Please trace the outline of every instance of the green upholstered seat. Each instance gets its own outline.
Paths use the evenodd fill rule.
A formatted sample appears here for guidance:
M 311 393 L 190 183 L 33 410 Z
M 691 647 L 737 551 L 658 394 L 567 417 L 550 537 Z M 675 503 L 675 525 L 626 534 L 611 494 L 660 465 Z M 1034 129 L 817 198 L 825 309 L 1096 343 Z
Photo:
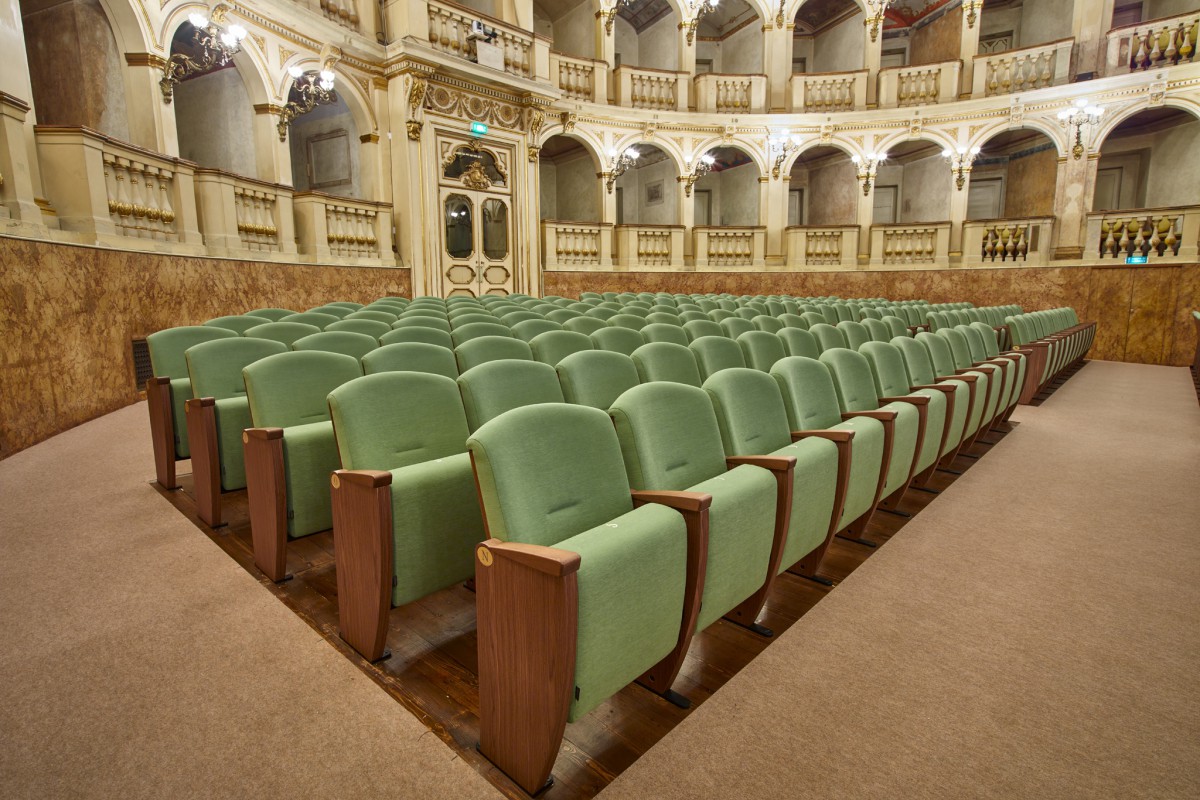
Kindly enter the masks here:
M 483 336 L 460 343 L 454 350 L 460 374 L 478 365 L 493 361 L 504 360 L 533 360 L 532 347 L 526 342 L 516 338 L 501 336 Z
M 525 308 L 509 311 L 500 315 L 499 321 L 506 325 L 511 326 L 523 321 L 544 319 L 543 315 Z
M 848 345 L 844 336 L 839 329 L 831 325 L 823 323 L 818 323 L 810 326 L 809 331 L 813 336 L 822 352 L 832 349 L 839 348 L 847 348 Z
M 536 336 L 529 342 L 534 360 L 554 366 L 563 358 L 573 353 L 593 349 L 593 342 L 589 337 L 581 333 L 563 330 L 549 330 Z
M 513 337 L 513 332 L 507 325 L 499 323 L 473 323 L 451 330 L 451 338 L 456 347 L 476 338 L 485 337 Z
M 864 307 L 862 310 L 862 321 L 869 319 L 882 320 L 882 313 L 873 307 Z
M 453 349 L 453 342 L 449 333 L 435 328 L 420 326 L 406 326 L 392 329 L 378 338 L 381 345 L 388 345 L 407 342 L 419 342 L 439 346 L 448 350 Z
M 636 367 L 632 359 L 624 354 L 600 350 L 585 350 L 567 356 L 557 363 L 556 370 L 564 399 L 569 403 L 589 406 L 607 411 L 615 399 L 628 389 L 639 384 L 640 380 Z
M 689 343 L 688 333 L 679 325 L 664 323 L 649 323 L 641 331 L 643 337 L 647 343 L 656 342 L 670 342 L 686 347 Z
M 413 371 L 441 375 L 455 380 L 459 373 L 454 352 L 447 347 L 423 342 L 411 341 L 388 344 L 365 354 L 360 360 L 366 375 L 384 372 L 403 371 Z
M 505 412 L 518 407 L 540 403 L 565 403 L 554 367 L 540 362 L 519 360 L 499 360 L 484 363 L 462 372 L 457 379 L 470 430 L 477 430 L 481 425 Z
M 499 318 L 484 311 L 471 309 L 457 315 L 450 317 L 449 321 L 452 329 L 464 327 L 469 324 L 476 323 L 481 323 L 494 324 L 502 321 Z
M 938 380 L 939 374 L 935 370 L 929 352 L 921 342 L 907 337 L 896 337 L 890 342 L 900 350 L 913 385 L 918 387 L 940 385 L 952 388 L 954 393 L 950 406 L 951 421 L 947 438 L 945 454 L 955 453 L 961 444 L 975 432 L 983 412 L 973 407 L 971 390 L 967 383 L 960 380 Z
M 1013 407 L 1018 401 L 1024 384 L 1028 361 L 1024 354 L 1011 352 L 1001 353 L 997 339 L 997 332 L 991 324 L 986 322 L 975 322 L 970 326 L 977 331 L 984 350 L 986 359 L 991 360 L 1006 358 L 1011 360 L 1016 364 L 1015 378 L 1008 405 Z
M 708 317 L 713 321 L 719 323 L 727 319 L 736 318 L 736 315 L 731 311 L 722 308 L 718 308 L 707 312 Z
M 763 372 L 769 372 L 774 363 L 787 355 L 782 340 L 775 334 L 760 330 L 745 332 L 738 337 L 737 342 L 742 350 L 746 366 Z
M 248 315 L 265 318 L 270 321 L 278 321 L 283 318 L 298 313 L 292 310 L 280 308 L 264 307 L 247 312 Z
M 333 306 L 337 306 L 345 308 L 351 311 L 355 311 L 364 307 L 364 304 L 359 303 L 352 301 L 332 301 L 326 305 Z
M 628 312 L 632 309 L 626 309 L 623 313 L 616 314 L 607 320 L 609 327 L 620 327 L 632 329 L 639 332 L 647 323 L 644 317 Z
M 758 315 L 751 320 L 757 330 L 772 333 L 776 333 L 785 326 L 784 322 L 772 316 L 766 315 Z
M 825 317 L 820 312 L 806 311 L 799 316 L 806 323 L 809 330 L 811 330 L 812 326 L 819 324 L 829 324 Z
M 543 333 L 554 331 L 563 331 L 562 325 L 547 319 L 538 319 L 536 320 L 527 320 L 519 322 L 512 326 L 512 336 L 530 343 L 535 337 Z
M 887 324 L 893 336 L 908 336 L 912 335 L 906 322 L 898 317 L 889 314 L 884 316 L 881 321 Z
M 966 423 L 963 437 L 965 442 L 982 431 L 986 422 L 991 418 L 987 416 L 988 406 L 988 376 L 981 373 L 972 373 L 971 377 L 963 377 L 955 365 L 949 343 L 944 337 L 937 334 L 921 331 L 914 338 L 924 349 L 932 365 L 935 376 L 943 381 L 951 380 L 966 385 L 968 393 L 968 403 L 970 410 Z
M 316 326 L 298 322 L 280 321 L 281 322 L 265 323 L 249 329 L 242 335 L 246 337 L 268 339 L 282 343 L 289 347 L 297 340 L 306 336 L 321 332 L 321 328 Z
M 189 458 L 190 450 L 186 433 L 185 404 L 193 395 L 185 355 L 187 349 L 199 343 L 221 339 L 236 337 L 237 333 L 226 328 L 210 326 L 181 326 L 151 333 L 146 338 L 153 373 L 156 378 L 169 378 L 169 385 L 172 432 L 162 431 L 159 436 L 173 435 L 173 460 Z
M 801 316 L 793 313 L 785 313 L 778 317 L 784 328 L 793 328 L 807 330 L 809 326 L 808 322 Z
M 680 310 L 679 317 L 681 326 L 689 322 L 698 321 L 711 321 L 707 314 L 697 308 L 693 309 Z
M 681 327 L 683 321 L 678 314 L 662 311 L 651 311 L 646 318 L 647 324 L 665 324 L 677 327 Z
M 710 336 L 718 336 L 728 338 L 725 333 L 724 329 L 718 323 L 711 320 L 706 319 L 686 322 L 683 327 L 690 341 L 694 341 L 700 338 Z
M 858 351 L 867 358 L 875 381 L 876 390 L 880 397 L 922 396 L 928 399 L 925 410 L 926 426 L 921 451 L 918 455 L 915 470 L 918 475 L 932 470 L 940 459 L 958 444 L 951 440 L 957 435 L 961 440 L 961 431 L 953 430 L 953 416 L 946 393 L 937 389 L 914 389 L 915 382 L 909 376 L 904 358 L 899 348 L 890 343 L 866 342 Z
M 656 342 L 643 345 L 630 354 L 638 372 L 641 382 L 664 381 L 677 382 L 700 388 L 702 382 L 695 357 L 689 348 L 681 345 L 667 342 Z
M 341 353 L 360 359 L 366 354 L 380 346 L 378 340 L 371 336 L 365 334 L 348 331 L 325 331 L 320 333 L 307 336 L 297 340 L 292 344 L 292 350 L 311 350 Z
M 700 336 L 688 345 L 695 358 L 702 379 L 706 379 L 718 371 L 729 368 L 744 368 L 746 364 L 743 350 L 738 343 L 722 335 Z
M 353 309 L 342 306 L 329 304 L 313 307 L 302 313 L 317 313 L 335 317 L 341 319 L 349 315 Z
M 843 321 L 838 324 L 837 328 L 842 334 L 845 339 L 849 349 L 858 350 L 863 344 L 872 340 L 872 336 L 864 324 L 854 321 Z
M 754 324 L 749 320 L 739 317 L 731 317 L 720 321 L 720 325 L 724 333 L 728 338 L 736 340 L 742 334 L 747 332 L 756 330 Z
M 324 329 L 328 332 L 335 331 L 349 332 L 369 336 L 375 339 L 379 340 L 393 330 L 388 323 L 375 319 L 349 317 L 331 324 Z
M 605 321 L 584 315 L 580 317 L 568 320 L 562 323 L 565 330 L 581 333 L 586 335 L 590 335 L 596 331 L 607 327 Z
M 734 312 L 735 316 L 736 316 L 747 321 L 752 321 L 755 317 L 760 315 L 761 312 L 747 307 L 739 307 Z
M 769 564 L 774 538 L 776 510 L 776 478 L 766 469 L 745 464 L 727 470 L 719 425 L 709 397 L 702 389 L 671 382 L 655 382 L 634 387 L 620 396 L 608 410 L 615 426 L 631 488 L 641 490 L 702 492 L 711 495 L 707 568 L 697 630 L 702 630 L 737 607 L 771 582 Z M 748 615 L 747 624 L 753 622 L 757 609 Z
M 793 356 L 777 362 L 770 372 L 779 387 L 790 429 L 797 432 L 814 431 L 847 431 L 852 433 L 850 470 L 847 478 L 842 510 L 835 524 L 835 533 L 853 527 L 852 536 L 860 536 L 868 523 L 882 494 L 881 480 L 885 463 L 890 463 L 890 451 L 883 422 L 866 416 L 852 416 L 844 419 L 831 374 L 825 364 L 813 358 Z
M 787 356 L 801 356 L 815 359 L 819 357 L 820 349 L 816 339 L 808 329 L 789 327 L 780 331 L 776 334 L 783 344 Z
M 546 319 L 562 324 L 569 320 L 583 317 L 583 312 L 567 308 L 560 308 L 546 314 Z
M 872 341 L 883 342 L 889 342 L 896 336 L 892 332 L 890 327 L 880 319 L 868 318 L 864 318 L 861 323 L 867 331 Z
M 605 321 L 617 315 L 619 312 L 610 308 L 601 307 L 597 307 L 585 312 L 585 316 Z
M 286 317 L 280 320 L 282 322 L 288 322 L 308 324 L 313 325 L 323 330 L 329 325 L 338 321 L 341 318 L 331 314 L 309 311 Z
M 330 528 L 332 523 L 328 475 L 339 466 L 326 397 L 336 387 L 363 374 L 359 360 L 343 354 L 318 351 L 293 351 L 263 358 L 243 368 L 252 421 L 255 428 L 283 428 L 283 454 L 288 536 L 296 538 Z M 255 504 L 255 486 L 250 483 L 251 505 Z
M 415 327 L 435 329 L 450 335 L 451 328 L 450 324 L 446 319 L 436 316 L 419 315 L 405 315 L 392 324 L 392 328 L 396 330 L 408 327 Z
M 366 376 L 341 385 L 330 392 L 328 398 L 341 466 L 348 470 L 378 470 L 391 472 L 391 513 L 393 545 L 391 603 L 397 607 L 474 576 L 474 545 L 486 538 L 466 443 L 468 432 L 464 409 L 455 381 L 444 376 L 418 372 L 388 372 Z M 335 526 L 335 546 L 346 537 L 356 533 Z
M 832 304 L 826 303 L 819 303 L 817 306 L 818 312 L 823 316 L 826 323 L 830 325 L 836 325 L 840 320 L 837 310 Z
M 984 412 L 982 429 L 989 429 L 1001 411 L 1001 392 L 1003 384 L 1003 373 L 1001 368 L 991 365 L 977 366 L 971 356 L 969 347 L 965 335 L 954 327 L 946 327 L 939 330 L 935 335 L 943 339 L 949 346 L 957 375 L 966 372 L 982 375 L 987 377 L 986 393 L 987 401 Z
M 594 343 L 596 348 L 631 355 L 633 351 L 645 344 L 645 340 L 639 330 L 617 326 L 609 326 L 589 334 Z
M 226 491 L 245 488 L 246 478 L 242 439 L 242 431 L 252 425 L 242 368 L 268 356 L 287 352 L 287 345 L 267 339 L 237 337 L 200 343 L 188 349 L 185 356 L 195 398 L 215 398 L 214 409 L 220 489 Z
M 999 401 L 999 411 L 1001 415 L 1019 400 L 1020 386 L 1018 382 L 1019 371 L 1019 362 L 1014 359 L 998 357 L 998 351 L 995 347 L 994 333 L 983 323 L 973 323 L 969 325 L 954 326 L 963 336 L 967 342 L 971 358 L 977 365 L 990 364 L 997 366 L 1003 374 Z M 987 344 L 990 339 L 993 351 L 997 353 L 996 357 L 989 356 Z M 973 326 L 977 324 L 984 325 L 984 333 Z
M 208 320 L 202 325 L 228 329 L 240 335 L 250 328 L 272 321 L 270 318 L 251 315 L 237 315 L 233 316 L 223 316 Z
M 361 309 L 343 317 L 343 320 L 361 319 L 380 322 L 385 324 L 390 328 L 391 324 L 398 320 L 399 315 L 392 313 L 376 309 Z
M 780 387 L 771 375 L 754 369 L 732 368 L 715 374 L 705 381 L 703 388 L 709 395 L 718 420 L 724 451 L 728 456 L 773 455 L 795 457 L 791 514 L 787 537 L 777 572 L 782 572 L 813 554 L 813 563 L 804 564 L 806 574 L 814 574 L 829 537 L 837 499 L 839 464 L 839 447 L 828 439 L 813 437 L 793 442 Z
M 630 303 L 622 307 L 622 314 L 637 317 L 645 324 L 650 313 L 648 306 L 635 303 Z

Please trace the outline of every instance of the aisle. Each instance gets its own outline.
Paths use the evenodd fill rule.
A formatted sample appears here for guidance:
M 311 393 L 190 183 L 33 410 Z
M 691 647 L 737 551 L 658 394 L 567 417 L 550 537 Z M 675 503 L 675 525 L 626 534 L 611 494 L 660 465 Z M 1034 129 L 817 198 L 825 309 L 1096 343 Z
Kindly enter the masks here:
M 0 796 L 5 798 L 346 797 L 496 797 L 495 791 L 436 737 L 201 534 L 144 480 L 153 473 L 145 405 L 140 403 L 62 434 L 0 463 L 0 607 L 5 611 L 0 633 Z
M 1020 407 L 1014 416 L 1019 427 L 786 633 L 604 791 L 602 800 L 715 797 L 916 798 L 1200 798 L 1200 549 L 1200 414 L 1188 370 L 1093 361 L 1038 408 Z

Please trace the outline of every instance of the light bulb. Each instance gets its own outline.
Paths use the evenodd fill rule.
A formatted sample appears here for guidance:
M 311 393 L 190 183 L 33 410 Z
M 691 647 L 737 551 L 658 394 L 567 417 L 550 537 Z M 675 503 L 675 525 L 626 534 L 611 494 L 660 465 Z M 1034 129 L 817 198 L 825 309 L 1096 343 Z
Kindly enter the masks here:
M 324 81 L 332 84 L 335 78 L 335 74 L 330 70 L 326 69 L 320 71 L 320 78 Z
M 942 151 L 942 156 L 945 158 L 949 158 L 952 154 L 949 148 L 947 148 Z
M 236 41 L 241 41 L 248 35 L 246 29 L 240 25 L 235 24 L 230 26 L 228 30 L 232 34 Z
M 293 66 L 288 67 L 288 72 L 290 76 L 294 79 L 299 79 L 303 74 L 304 70 L 300 66 L 296 65 L 291 65 Z
M 224 32 L 220 34 L 220 41 L 228 48 L 233 48 L 237 43 L 237 39 L 229 32 Z
M 710 166 L 715 163 L 715 158 L 708 154 L 706 154 L 701 157 L 701 161 Z
M 635 148 L 631 146 L 625 150 L 624 155 L 628 158 L 632 160 L 636 160 L 640 154 Z
M 1084 108 L 1087 104 L 1087 100 L 1084 98 L 1080 98 L 1074 101 L 1075 107 L 1080 108 Z
M 202 29 L 207 27 L 209 22 L 207 17 L 205 15 L 197 13 L 191 13 L 188 17 L 189 21 L 194 27 Z
M 854 164 L 860 164 L 862 160 L 860 156 L 856 155 L 851 155 L 851 159 Z

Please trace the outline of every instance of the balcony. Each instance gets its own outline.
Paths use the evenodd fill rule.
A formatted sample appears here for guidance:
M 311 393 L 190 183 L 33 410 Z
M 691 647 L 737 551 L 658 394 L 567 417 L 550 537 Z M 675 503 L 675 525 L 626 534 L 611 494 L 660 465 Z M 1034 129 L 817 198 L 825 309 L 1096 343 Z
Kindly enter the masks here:
M 928 268 L 947 268 L 949 264 L 949 243 L 951 222 L 873 225 L 870 230 L 870 266 L 875 267 L 897 269 Z
M 325 263 L 373 264 L 394 261 L 392 245 L 393 212 L 391 204 L 337 197 L 318 192 L 307 192 L 294 195 L 295 227 L 301 261 Z
M 686 111 L 688 107 L 687 86 L 688 73 L 642 68 L 622 65 L 613 70 L 615 103 L 620 106 L 649 109 L 661 111 Z
M 881 107 L 888 108 L 924 105 L 953 101 L 957 98 L 962 62 L 957 60 L 931 64 L 885 68 L 880 70 L 878 99 Z
M 654 268 L 665 268 L 682 269 L 684 264 L 684 242 L 685 228 L 680 225 L 617 225 L 614 229 L 618 270 L 631 270 Z
M 1186 14 L 1154 20 L 1114 29 L 1107 34 L 1107 47 L 1105 69 L 1105 76 L 1119 75 L 1142 70 L 1155 69 L 1181 63 L 1194 63 L 1200 31 L 1200 12 L 1194 11 Z
M 823 271 L 853 270 L 857 268 L 859 225 L 843 226 L 791 226 L 785 229 L 786 262 L 788 266 L 819 267 Z
M 976 98 L 1010 94 L 1067 83 L 1070 78 L 1070 62 L 1074 39 L 1069 38 L 1028 48 L 975 56 L 974 61 L 972 97 Z
M 196 168 L 195 184 L 200 225 L 206 247 L 210 255 L 235 257 L 251 255 L 257 257 L 285 256 L 294 257 L 296 250 L 291 187 L 250 179 L 216 169 Z
M 1050 262 L 1050 246 L 1054 221 L 1052 217 L 1026 219 L 969 221 L 963 224 L 963 267 L 1044 266 Z
M 454 57 L 460 58 L 525 79 L 548 78 L 548 45 L 545 40 L 521 29 L 473 10 L 452 4 L 427 0 L 427 34 L 430 45 L 435 51 Z M 472 24 L 477 19 L 496 32 L 496 37 L 491 44 L 470 35 Z
M 734 75 L 709 73 L 695 76 L 693 80 L 694 94 L 697 111 L 704 113 L 764 113 L 767 109 L 767 75 Z
M 765 264 L 765 242 L 766 228 L 762 226 L 737 227 L 733 226 L 697 226 L 692 229 L 694 266 L 697 270 L 712 269 L 725 269 L 731 267 L 748 267 L 763 268 Z
M 1085 257 L 1122 260 L 1128 256 L 1146 256 L 1149 263 L 1168 262 L 1195 262 L 1198 255 L 1197 239 L 1200 235 L 1200 206 L 1114 211 L 1088 215 Z
M 608 64 L 601 60 L 578 58 L 557 52 L 550 51 L 550 74 L 555 79 L 557 87 L 562 91 L 564 99 L 583 102 L 607 103 Z
M 787 110 L 798 113 L 826 113 L 848 111 L 864 108 L 866 104 L 868 69 L 849 72 L 794 74 L 790 77 L 789 105 Z
M 613 224 L 602 223 L 545 220 L 541 222 L 543 268 L 549 270 L 584 270 L 600 268 L 607 269 L 612 267 L 612 252 Z

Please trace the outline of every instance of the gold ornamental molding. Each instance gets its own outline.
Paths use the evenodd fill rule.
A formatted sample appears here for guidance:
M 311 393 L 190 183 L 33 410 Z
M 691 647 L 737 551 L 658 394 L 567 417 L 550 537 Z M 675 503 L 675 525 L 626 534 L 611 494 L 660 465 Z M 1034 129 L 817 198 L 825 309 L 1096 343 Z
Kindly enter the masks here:
M 253 108 L 256 114 L 267 114 L 278 115 L 283 112 L 283 107 L 279 105 L 270 103 L 264 103 L 260 104 L 255 104 Z
M 368 144 L 378 143 L 380 141 L 380 137 L 378 133 L 368 133 L 360 136 L 359 138 L 361 143 Z
M 167 59 L 160 55 L 152 53 L 146 53 L 125 53 L 125 60 L 127 65 L 133 67 L 147 67 L 158 70 L 162 70 L 166 65 Z

